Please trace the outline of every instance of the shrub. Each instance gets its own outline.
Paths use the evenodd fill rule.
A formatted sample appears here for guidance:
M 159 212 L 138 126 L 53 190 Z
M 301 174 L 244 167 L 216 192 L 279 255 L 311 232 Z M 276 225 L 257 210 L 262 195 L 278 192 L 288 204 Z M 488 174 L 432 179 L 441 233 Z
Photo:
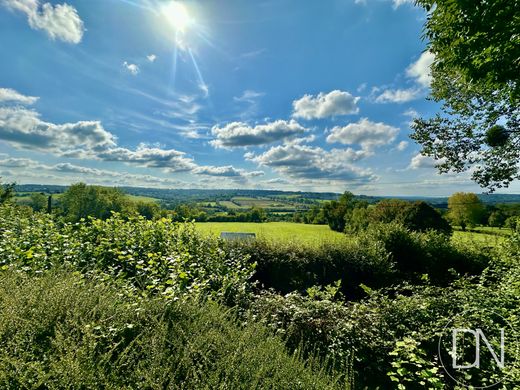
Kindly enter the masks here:
M 443 233 L 451 233 L 452 229 L 449 223 L 442 217 L 440 213 L 427 203 L 422 201 L 411 202 L 395 199 L 383 200 L 378 203 L 371 209 L 367 219 L 374 223 L 397 223 L 401 224 L 411 231 L 425 232 L 429 230 L 434 230 Z
M 283 243 L 260 240 L 246 243 L 234 243 L 228 244 L 229 249 L 236 249 L 249 256 L 251 261 L 256 264 L 256 271 L 253 278 L 264 288 L 272 288 L 284 294 L 295 290 L 302 292 L 315 285 L 328 285 L 338 280 L 342 281 L 342 293 L 348 297 L 353 298 L 361 296 L 363 292 L 358 284 L 363 283 L 375 288 L 393 283 L 394 271 L 387 252 L 382 244 L 373 240 L 366 242 L 354 239 L 349 241 L 322 243 L 324 244 L 313 246 L 287 242 Z
M 143 292 L 159 294 L 171 299 L 177 299 L 184 296 L 209 298 L 232 304 L 246 298 L 249 290 L 248 283 L 255 266 L 249 262 L 247 257 L 233 250 L 225 251 L 222 242 L 215 238 L 203 237 L 196 232 L 193 225 L 174 223 L 166 219 L 149 221 L 142 217 L 123 219 L 117 214 L 106 220 L 93 219 L 75 224 L 67 223 L 59 224 L 46 214 L 23 212 L 18 208 L 3 205 L 0 209 L 0 267 L 10 267 L 34 272 L 46 270 L 61 264 L 67 264 L 83 272 L 98 270 L 117 278 L 123 278 Z
M 229 311 L 214 303 L 192 304 L 167 303 L 163 300 L 126 298 L 121 292 L 122 287 L 96 279 L 88 280 L 76 274 L 49 271 L 42 276 L 31 276 L 4 270 L 0 275 L 0 387 L 9 389 L 22 388 L 47 388 L 162 389 L 166 388 L 181 389 L 329 389 L 336 388 L 335 379 L 319 369 L 318 360 L 305 362 L 296 356 L 287 354 L 283 343 L 259 325 L 239 326 Z
M 477 248 L 465 247 L 461 245 L 457 246 L 452 243 L 449 236 L 433 231 L 427 231 L 426 233 L 412 232 L 402 225 L 394 223 L 373 225 L 367 230 L 359 235 L 362 242 L 376 241 L 381 242 L 383 246 L 390 254 L 390 258 L 395 264 L 397 270 L 401 272 L 401 279 L 419 282 L 418 278 L 426 274 L 432 282 L 444 284 L 455 278 L 448 271 L 452 269 L 460 274 L 478 275 L 485 268 L 489 260 L 489 256 L 483 253 Z

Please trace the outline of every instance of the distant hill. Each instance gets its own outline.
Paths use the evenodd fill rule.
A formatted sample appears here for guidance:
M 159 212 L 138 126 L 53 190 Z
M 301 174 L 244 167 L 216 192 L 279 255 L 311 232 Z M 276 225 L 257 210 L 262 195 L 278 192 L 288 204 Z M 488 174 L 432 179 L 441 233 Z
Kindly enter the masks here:
M 186 202 L 223 201 L 236 197 L 266 198 L 290 200 L 291 202 L 312 203 L 319 201 L 334 200 L 338 198 L 341 194 L 330 192 L 308 192 L 269 190 L 229 189 L 166 189 L 131 187 L 119 187 L 125 192 L 132 195 L 154 198 L 169 202 L 180 203 Z M 401 196 L 392 196 L 388 197 L 376 196 L 358 195 L 357 197 L 371 203 L 375 203 L 383 199 L 393 198 L 414 201 L 421 200 L 439 208 L 447 208 L 448 201 L 447 197 Z M 55 185 L 22 184 L 16 186 L 16 192 L 42 192 L 51 194 L 62 193 L 68 188 L 67 186 Z M 478 194 L 479 198 L 486 204 L 491 205 L 500 203 L 503 204 L 520 203 L 520 194 Z

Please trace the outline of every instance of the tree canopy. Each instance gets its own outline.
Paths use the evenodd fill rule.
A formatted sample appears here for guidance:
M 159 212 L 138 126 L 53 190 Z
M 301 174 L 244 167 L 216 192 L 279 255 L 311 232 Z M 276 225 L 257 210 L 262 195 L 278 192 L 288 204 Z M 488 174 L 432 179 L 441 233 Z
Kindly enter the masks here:
M 492 191 L 501 187 L 508 186 L 511 181 L 520 178 L 519 162 L 520 154 L 520 0 L 416 0 L 428 13 L 423 37 L 429 42 L 428 50 L 436 57 L 431 67 L 432 81 L 431 99 L 442 103 L 442 112 L 430 119 L 419 118 L 414 121 L 412 138 L 422 145 L 422 154 L 436 158 L 440 172 L 463 172 L 471 169 L 473 180 Z
M 1 180 L 0 183 L 0 204 L 4 203 L 11 199 L 14 194 L 15 183 L 7 184 L 1 184 Z
M 461 226 L 462 230 L 465 230 L 466 226 L 474 226 L 482 222 L 485 215 L 485 208 L 483 204 L 476 194 L 470 193 L 457 192 L 450 196 L 448 200 L 448 206 L 449 210 L 448 215 L 453 224 L 456 225 Z

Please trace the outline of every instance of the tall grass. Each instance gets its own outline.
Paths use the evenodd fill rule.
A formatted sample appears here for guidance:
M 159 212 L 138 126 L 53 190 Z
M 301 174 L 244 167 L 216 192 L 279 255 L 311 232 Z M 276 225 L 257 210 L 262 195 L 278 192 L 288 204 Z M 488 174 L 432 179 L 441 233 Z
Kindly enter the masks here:
M 98 280 L 87 280 L 76 273 L 53 271 L 37 276 L 3 270 L 0 274 L 0 388 L 11 389 L 33 388 L 44 389 L 92 389 L 96 388 L 113 389 L 320 389 L 336 388 L 336 383 L 329 375 L 320 369 L 317 361 L 304 361 L 297 356 L 288 354 L 281 340 L 271 335 L 258 324 L 238 325 L 230 311 L 215 303 L 167 303 L 163 300 L 126 298 L 118 286 Z

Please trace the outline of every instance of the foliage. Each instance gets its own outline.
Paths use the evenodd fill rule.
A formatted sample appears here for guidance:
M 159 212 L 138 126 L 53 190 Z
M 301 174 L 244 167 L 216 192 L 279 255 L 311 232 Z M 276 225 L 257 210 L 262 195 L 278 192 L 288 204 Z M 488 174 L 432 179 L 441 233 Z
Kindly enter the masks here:
M 343 232 L 348 224 L 352 213 L 352 210 L 359 205 L 360 201 L 356 199 L 352 193 L 347 191 L 336 201 L 332 201 L 328 202 L 323 205 L 323 215 L 329 226 L 333 231 Z
M 512 217 L 507 218 L 504 223 L 505 228 L 506 227 L 514 230 L 518 228 L 519 225 L 520 227 L 520 217 L 516 216 L 512 216 Z
M 388 253 L 381 242 L 374 240 L 367 241 L 354 239 L 347 241 L 331 242 L 313 246 L 304 246 L 297 243 L 285 242 L 272 242 L 261 240 L 250 242 L 240 242 L 230 243 L 229 246 L 249 256 L 252 262 L 256 263 L 256 270 L 254 278 L 262 288 L 272 288 L 281 293 L 287 293 L 295 290 L 303 292 L 310 287 L 318 285 L 327 285 L 341 280 L 341 293 L 350 298 L 360 297 L 363 293 L 358 284 L 363 283 L 375 288 L 391 284 L 395 279 L 395 273 Z
M 308 349 L 319 351 L 337 362 L 344 358 L 353 357 L 353 369 L 356 388 L 409 388 L 413 389 L 432 388 L 453 388 L 453 382 L 445 375 L 437 357 L 438 339 L 444 328 L 456 314 L 476 309 L 498 313 L 508 321 L 515 330 L 520 325 L 520 230 L 500 248 L 498 255 L 481 277 L 461 279 L 447 287 L 402 285 L 388 290 L 377 291 L 363 286 L 368 296 L 366 300 L 357 302 L 343 302 L 330 296 L 324 299 L 293 293 L 281 296 L 272 292 L 264 292 L 255 300 L 253 308 L 255 318 L 285 337 L 287 345 L 291 348 L 297 348 L 302 339 L 309 341 Z M 520 380 L 520 363 L 512 361 L 505 373 L 501 373 L 504 388 L 514 388 Z M 492 367 L 482 367 L 473 375 L 477 383 L 496 378 Z M 506 353 L 514 353 L 513 343 Z
M 439 375 L 439 367 L 427 359 L 425 351 L 420 348 L 420 342 L 419 342 L 410 337 L 406 337 L 401 340 L 396 341 L 395 347 L 388 355 L 396 358 L 392 363 L 392 370 L 387 373 L 391 380 L 398 383 L 397 388 L 401 390 L 414 388 L 421 389 L 425 388 L 432 389 L 441 389 L 445 388 L 442 379 Z
M 428 230 L 433 230 L 446 233 L 451 233 L 451 227 L 447 221 L 440 215 L 440 213 L 427 203 L 422 201 L 410 202 L 394 199 L 384 200 L 379 202 L 370 210 L 368 219 L 373 222 L 382 223 L 396 222 L 401 224 L 412 231 L 424 232 Z
M 449 209 L 448 216 L 452 223 L 456 225 L 461 226 L 462 230 L 465 230 L 466 226 L 472 227 L 483 222 L 483 218 L 485 214 L 485 209 L 479 198 L 473 193 L 469 193 L 457 192 L 450 196 L 448 200 L 448 207 Z
M 14 193 L 15 185 L 14 183 L 8 184 L 1 184 L 1 181 L 0 184 L 0 205 L 7 202 L 8 201 L 13 197 Z
M 169 299 L 192 297 L 209 298 L 229 303 L 244 299 L 248 293 L 248 281 L 253 272 L 254 264 L 249 263 L 247 257 L 233 251 L 225 252 L 221 241 L 215 238 L 203 237 L 197 234 L 193 225 L 174 223 L 166 219 L 148 221 L 143 217 L 131 217 L 125 220 L 116 214 L 106 220 L 93 219 L 75 224 L 55 222 L 50 215 L 38 213 L 33 214 L 11 206 L 1 206 L 0 211 L 0 266 L 35 272 L 40 272 L 61 264 L 68 264 L 83 272 L 98 271 L 129 281 L 140 293 L 159 294 Z
M 83 183 L 78 183 L 70 186 L 60 199 L 60 204 L 63 210 L 63 214 L 68 221 L 75 222 L 90 217 L 106 219 L 110 216 L 112 212 L 122 212 L 127 214 L 130 206 L 130 202 L 125 196 L 123 192 L 118 189 L 98 186 L 88 186 Z
M 238 325 L 231 311 L 213 303 L 173 303 L 152 299 L 137 299 L 120 293 L 126 287 L 96 277 L 86 278 L 76 273 L 53 271 L 38 277 L 4 270 L 0 275 L 0 387 L 8 389 L 28 388 L 127 389 L 337 389 L 336 380 L 321 369 L 317 359 L 305 361 L 297 356 L 288 354 L 282 342 L 257 324 Z
M 453 0 L 417 0 L 416 3 L 429 11 L 425 26 L 425 38 L 429 43 L 429 52 L 436 57 L 431 68 L 433 78 L 431 95 L 434 101 L 443 101 L 442 114 L 429 119 L 415 119 L 412 137 L 423 146 L 422 153 L 437 159 L 440 172 L 472 170 L 472 178 L 482 186 L 492 190 L 505 186 L 520 175 L 518 163 L 520 156 L 520 81 L 520 37 L 517 30 L 520 20 L 520 9 L 518 0 L 477 0 L 473 1 Z
M 488 225 L 492 227 L 503 227 L 507 218 L 507 215 L 501 210 L 496 210 L 490 213 L 488 220 Z
M 400 275 L 394 281 L 408 280 L 420 284 L 423 277 L 427 274 L 427 281 L 437 284 L 446 284 L 454 279 L 457 274 L 464 275 L 464 274 L 475 275 L 479 274 L 487 265 L 489 258 L 486 254 L 482 252 L 480 247 L 472 247 L 454 244 L 447 235 L 430 230 L 426 233 L 414 232 L 397 223 L 371 225 L 369 229 L 361 234 L 359 238 L 359 242 L 379 242 L 386 250 Z
M 375 224 L 367 230 L 351 236 L 348 240 L 318 244 L 310 246 L 281 241 L 271 242 L 263 240 L 241 243 L 232 243 L 232 247 L 248 255 L 257 265 L 254 279 L 265 288 L 272 288 L 278 292 L 285 294 L 294 291 L 303 292 L 310 287 L 317 285 L 328 285 L 338 280 L 342 280 L 341 291 L 350 300 L 364 295 L 361 283 L 374 289 L 392 285 L 405 280 L 423 284 L 423 274 L 428 274 L 428 282 L 443 285 L 456 278 L 458 274 L 479 274 L 486 266 L 490 258 L 480 251 L 480 247 L 469 247 L 453 244 L 447 235 L 430 231 L 426 233 L 412 232 L 401 225 L 394 224 Z
M 47 209 L 48 199 L 49 198 L 42 193 L 32 193 L 30 196 L 30 200 L 29 204 L 31 208 L 35 211 L 43 211 Z
M 133 203 L 137 213 L 142 216 L 149 220 L 152 220 L 160 217 L 161 215 L 161 210 L 159 205 L 154 202 L 141 201 L 137 201 Z

